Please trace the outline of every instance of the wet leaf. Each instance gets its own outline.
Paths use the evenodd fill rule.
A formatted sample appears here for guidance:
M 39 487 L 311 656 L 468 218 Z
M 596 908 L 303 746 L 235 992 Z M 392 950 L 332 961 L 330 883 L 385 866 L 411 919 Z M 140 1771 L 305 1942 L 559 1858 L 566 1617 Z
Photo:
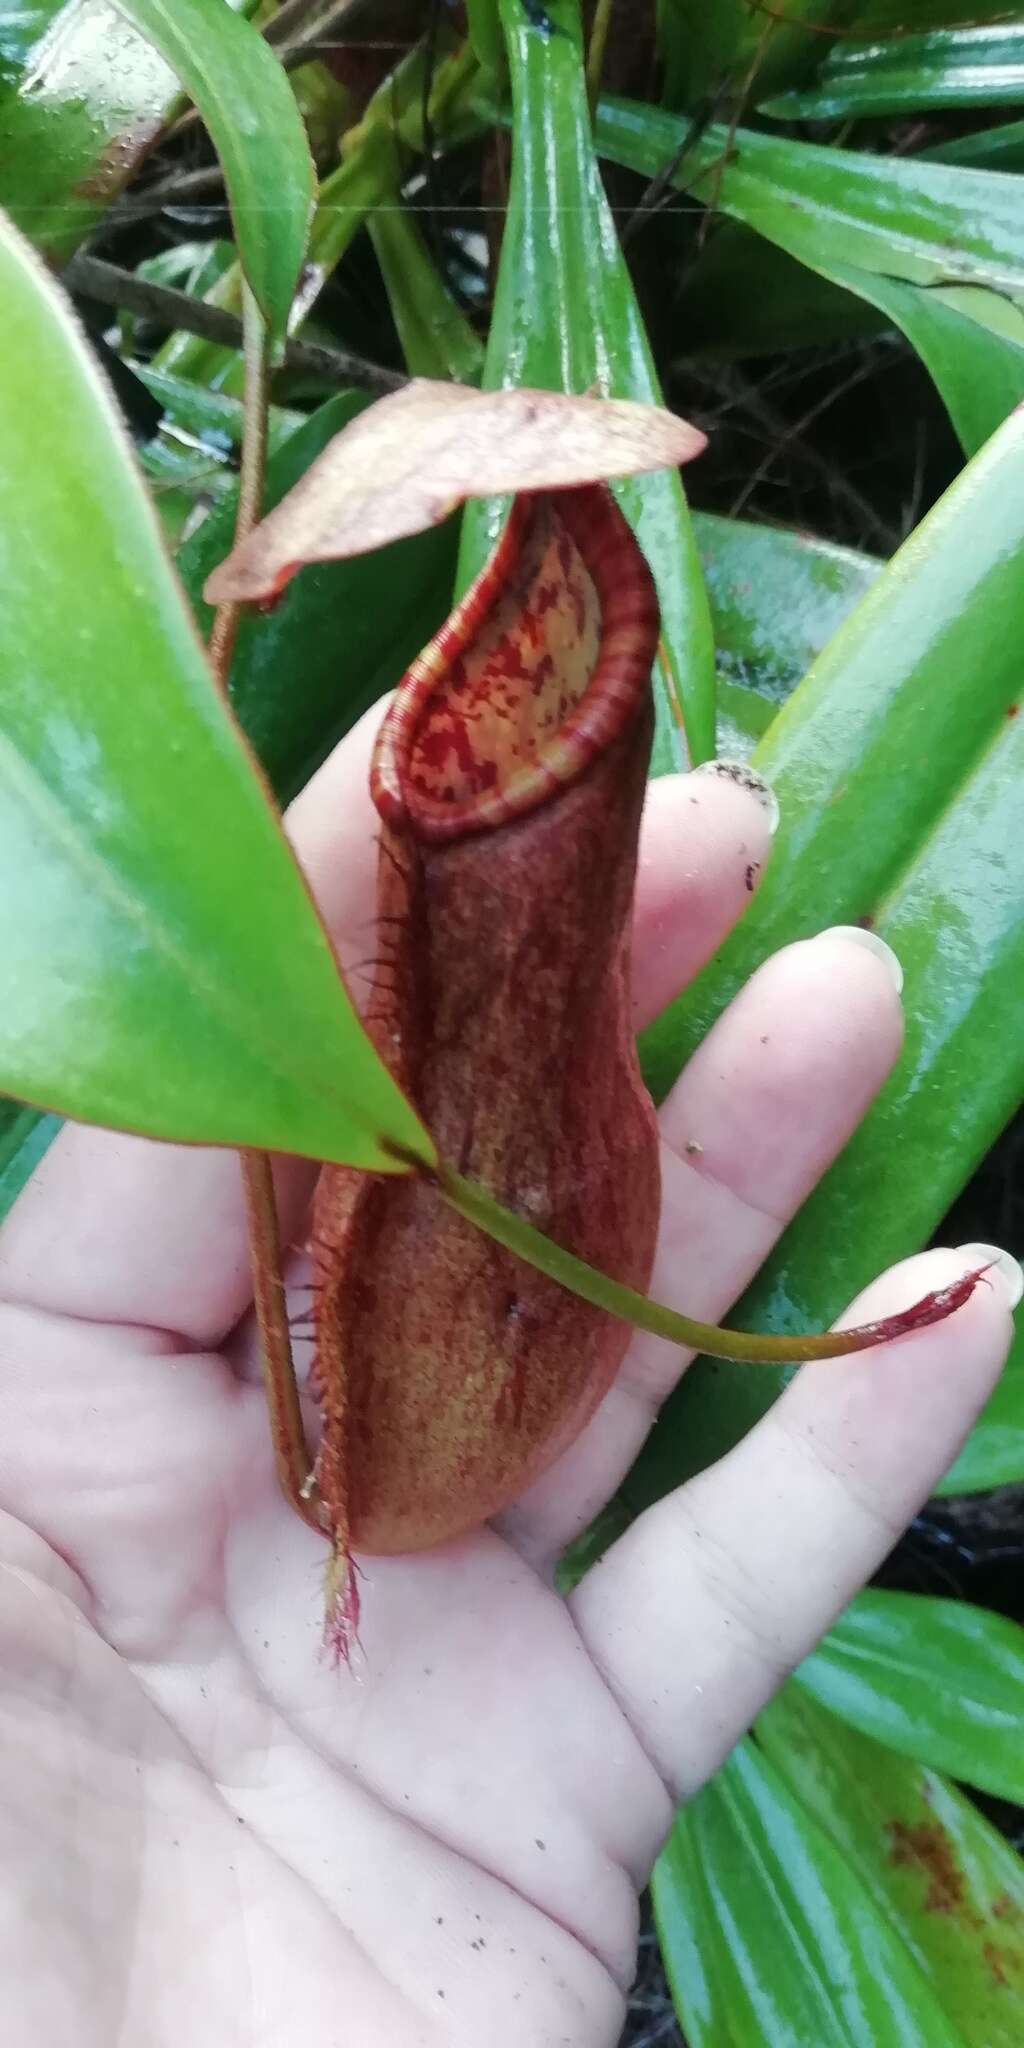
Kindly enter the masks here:
M 202 115 L 223 167 L 239 254 L 248 281 L 275 338 L 283 335 L 305 250 L 314 199 L 315 177 L 305 130 L 286 74 L 264 37 L 244 17 L 210 0 L 116 0 L 117 8 L 160 53 L 179 78 Z
M 59 1129 L 61 1118 L 8 1099 L 0 1098 L 0 1223 L 7 1213 Z
M 1024 1096 L 1024 1051 L 1015 1023 L 1024 969 L 1024 878 L 1017 852 L 1024 834 L 1024 730 L 1010 719 L 876 914 L 875 929 L 892 945 L 904 968 L 905 1041 L 897 1066 L 862 1124 L 787 1231 L 735 1313 L 739 1318 L 776 1331 L 826 1319 L 881 1269 L 924 1243 Z M 646 1457 L 669 1454 L 673 1484 L 688 1470 L 721 1454 L 776 1396 L 769 1376 L 737 1375 L 732 1369 L 695 1367 L 662 1415 Z M 1024 1479 L 1024 1435 L 1011 1433 L 1021 1405 L 1018 1376 L 996 1390 L 982 1415 L 974 1484 Z M 985 1465 L 982 1444 L 987 1440 L 995 1464 Z M 819 925 L 832 922 L 823 903 Z
M 832 922 L 851 922 L 873 913 L 997 733 L 1014 751 L 1021 742 L 1018 721 L 1006 717 L 1016 704 L 1020 679 L 1017 646 L 1024 616 L 1024 415 L 1017 415 L 964 471 L 844 621 L 768 733 L 758 763 L 781 799 L 782 821 L 764 883 L 742 922 L 710 965 L 648 1035 L 648 1076 L 661 1095 L 726 1002 L 767 954 Z M 956 914 L 957 929 L 969 944 L 972 909 L 966 900 Z M 1005 914 L 1006 896 L 988 889 L 984 894 L 997 921 Z M 994 768 L 1012 805 L 1013 776 Z M 900 804 L 892 804 L 893 776 L 899 775 Z M 926 719 L 929 748 L 915 744 Z M 907 998 L 912 1006 L 916 988 L 908 973 Z M 979 808 L 975 828 L 984 831 L 984 812 Z
M 1024 2033 L 1024 1863 L 974 1806 L 944 1778 L 850 1728 L 818 1705 L 801 1686 L 791 1682 L 758 1719 L 757 1736 L 766 1756 L 810 1817 L 828 1837 L 846 1871 L 919 1967 L 946 2017 L 968 2048 L 1017 2048 Z
M 470 494 L 550 489 L 684 461 L 701 452 L 704 436 L 664 410 L 624 401 L 608 401 L 526 390 L 481 393 L 455 385 L 418 380 L 374 405 L 331 444 L 278 509 L 267 517 L 207 581 L 207 600 L 263 601 L 277 593 L 301 564 L 362 553 L 440 522 Z
M 391 1136 L 429 1153 L 429 1141 L 362 1033 L 250 756 L 213 683 L 110 396 L 60 292 L 9 226 L 0 237 L 0 276 L 6 323 L 0 511 L 8 538 L 4 563 L 0 826 L 5 874 L 16 879 L 0 898 L 0 942 L 9 977 L 0 1023 L 0 1084 L 12 1095 L 92 1121 L 129 1126 L 150 1134 L 384 1163 L 381 1139 Z
M 292 798 L 362 712 L 392 687 L 447 614 L 454 575 L 458 532 L 453 523 L 397 543 L 355 563 L 324 564 L 296 578 L 272 613 L 242 618 L 229 679 L 232 707 L 264 770 L 279 805 Z M 345 420 L 370 402 L 364 393 L 338 394 L 283 440 L 268 467 L 266 502 L 271 506 L 290 488 Z M 59 1118 L 16 1103 L 0 1106 L 0 1221 L 60 1126 Z M 205 577 L 230 544 L 235 522 L 238 484 L 227 483 L 227 496 L 180 550 L 176 565 L 204 636 L 208 634 L 213 612 L 200 598 Z M 142 371 L 154 391 L 197 432 L 221 436 L 228 446 L 239 438 L 239 403 L 159 372 Z M 275 411 L 277 432 L 290 417 Z
M 1008 1801 L 1024 1804 L 1024 1627 L 968 1603 L 899 1592 L 869 1590 L 857 1596 L 814 1653 L 797 1668 L 797 1682 L 840 1718 L 899 1752 Z
M 953 108 L 977 109 L 1024 103 L 1024 25 L 1005 20 L 988 25 L 931 30 L 922 34 L 904 34 L 886 41 L 847 42 L 831 50 L 810 87 L 759 101 L 759 111 L 786 120 L 811 120 L 888 115 Z
M 179 99 L 178 79 L 159 53 L 137 34 L 109 0 L 45 0 L 40 4 L 5 10 L 0 32 L 0 201 L 17 224 L 54 261 L 65 261 L 104 214 L 151 147 Z
M 936 1492 L 943 1496 L 986 1491 L 1005 1484 L 1024 1483 L 1024 1329 L 1018 1327 L 1002 1375 L 958 1457 Z
M 1024 961 L 1024 882 L 1016 852 L 1023 833 L 1024 726 L 1017 716 L 1018 635 L 1024 615 L 1024 568 L 1011 526 L 1023 503 L 1024 420 L 1018 416 L 965 472 L 846 620 L 753 757 L 781 797 L 782 821 L 769 872 L 741 925 L 679 1003 L 664 1014 L 646 1038 L 648 1080 L 661 1093 L 751 971 L 779 946 L 830 925 L 870 917 L 904 963 L 906 1038 L 898 1066 L 856 1133 L 785 1234 L 730 1319 L 776 1332 L 821 1326 L 884 1266 L 921 1247 L 1024 1094 L 1024 1059 L 1016 1019 Z M 785 1377 L 697 1361 L 664 1408 L 624 1491 L 633 1513 L 724 1453 L 772 1404 Z M 1011 1365 L 954 1469 L 973 1488 L 1024 1477 L 1023 1374 Z M 929 748 L 915 744 L 923 718 L 928 720 Z M 900 804 L 890 799 L 898 775 Z
M 885 565 L 878 557 L 780 527 L 705 513 L 694 513 L 694 526 L 714 623 L 719 677 L 754 688 L 777 707 L 782 704 L 848 615 L 877 580 Z
M 611 98 L 600 103 L 597 145 L 614 159 L 653 177 L 680 157 L 673 181 L 749 226 L 818 273 L 869 301 L 904 331 L 937 383 L 965 448 L 972 453 L 1024 396 L 1024 223 L 1016 178 L 918 159 L 871 156 L 739 129 L 734 135 L 718 125 L 690 137 L 682 121 L 648 106 Z
M 389 199 L 370 212 L 367 225 L 386 288 L 407 369 L 413 376 L 479 384 L 483 368 L 484 346 L 453 297 L 434 260 L 416 220 L 415 210 L 403 204 L 396 186 Z
M 694 108 L 724 89 L 734 96 L 745 90 L 755 100 L 760 92 L 777 91 L 809 77 L 829 47 L 828 26 L 845 22 L 853 12 L 857 0 L 786 0 L 786 5 L 770 11 L 744 0 L 657 0 L 658 43 L 664 69 L 664 99 L 672 108 Z
M 947 2014 L 910 1949 L 825 1830 L 805 1811 L 774 1762 L 754 1742 L 744 1741 L 679 1817 L 651 1880 L 656 1922 L 670 1980 L 691 2048 L 856 2048 L 967 2048 L 970 2040 Z
M 552 0 L 550 36 L 535 32 L 517 0 L 502 0 L 513 89 L 513 151 L 509 195 L 484 379 L 485 386 L 537 385 L 661 403 L 650 346 L 597 166 L 583 65 L 579 6 L 575 0 Z M 616 484 L 615 495 L 642 546 L 657 584 L 662 620 L 661 648 L 653 677 L 656 715 L 654 765 L 658 771 L 705 759 L 714 751 L 715 675 L 711 625 L 685 495 L 678 475 L 665 471 Z M 479 570 L 500 525 L 502 506 L 487 503 L 466 508 L 460 564 L 461 587 Z

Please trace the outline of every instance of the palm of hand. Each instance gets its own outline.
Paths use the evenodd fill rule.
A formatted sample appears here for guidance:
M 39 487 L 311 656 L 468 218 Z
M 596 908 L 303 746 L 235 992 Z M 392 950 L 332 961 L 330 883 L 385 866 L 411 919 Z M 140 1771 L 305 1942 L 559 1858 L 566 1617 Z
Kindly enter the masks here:
M 953 1452 L 1000 1365 L 1009 1322 L 999 1289 L 981 1290 L 955 1320 L 879 1354 L 808 1372 L 732 1457 L 647 1515 L 566 1604 L 550 1588 L 557 1552 L 615 1489 L 681 1363 L 670 1347 L 638 1337 L 614 1391 L 577 1446 L 495 1530 L 421 1557 L 364 1561 L 362 1658 L 351 1675 L 318 1657 L 324 1547 L 277 1495 L 248 1327 L 244 1232 L 235 1161 L 68 1129 L 13 1215 L 0 1244 L 0 1827 L 9 1903 L 0 1922 L 10 2048 L 44 2041 L 56 2048 L 268 2048 L 513 2043 L 589 2048 L 616 2040 L 634 1955 L 636 1898 L 680 1793 L 697 1785 L 876 1560 Z M 897 998 L 880 962 L 840 937 L 793 949 L 765 968 L 690 1067 L 665 1112 L 665 1229 L 652 1291 L 698 1314 L 721 1314 L 871 1098 L 898 1046 Z M 637 893 L 637 1008 L 652 1012 L 694 968 L 743 907 L 745 870 L 767 852 L 764 816 L 745 792 L 706 777 L 658 792 Z M 371 857 L 363 734 L 351 740 L 296 807 L 292 826 L 344 958 L 364 952 Z M 871 1291 L 873 1310 L 910 1298 L 965 1263 L 937 1253 Z M 301 1232 L 310 1170 L 284 1165 L 279 1195 L 289 1231 Z M 704 1148 L 692 1164 L 681 1140 L 693 1128 Z

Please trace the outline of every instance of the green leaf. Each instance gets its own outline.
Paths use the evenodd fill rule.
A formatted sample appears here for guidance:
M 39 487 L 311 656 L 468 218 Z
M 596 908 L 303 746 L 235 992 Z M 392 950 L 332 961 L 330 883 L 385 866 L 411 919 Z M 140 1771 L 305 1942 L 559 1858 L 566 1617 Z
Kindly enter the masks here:
M 693 522 L 712 614 L 718 674 L 716 716 L 717 752 L 745 760 L 764 737 L 776 713 L 839 624 L 879 574 L 883 565 L 877 558 L 803 534 L 711 514 L 694 513 Z
M 226 454 L 241 447 L 244 429 L 244 412 L 240 401 L 219 391 L 212 390 L 143 362 L 129 361 L 129 367 L 163 406 L 166 425 Z M 306 414 L 273 405 L 269 410 L 268 443 L 272 456 L 305 423 Z M 366 402 L 364 394 L 359 394 L 360 402 Z
M 685 270 L 676 307 L 677 327 L 687 350 L 727 358 L 765 355 L 801 347 L 816 347 L 878 333 L 886 326 L 885 316 L 852 291 L 825 277 L 738 221 L 720 221 L 694 262 Z
M 776 712 L 769 699 L 745 685 L 735 684 L 720 678 L 717 686 L 716 729 L 717 753 L 725 759 L 748 761 L 770 726 Z
M 926 1241 L 1024 1095 L 1024 1051 L 1016 1023 L 1024 970 L 1024 875 L 1012 851 L 1024 841 L 1024 732 L 1016 718 L 1007 724 L 879 910 L 873 927 L 892 945 L 905 970 L 905 1038 L 897 1066 L 861 1125 L 782 1238 L 734 1314 L 745 1327 L 816 1329 L 831 1320 L 873 1275 Z M 635 1502 L 660 1495 L 727 1450 L 777 1398 L 782 1377 L 696 1363 L 658 1420 L 628 1485 Z M 1015 1431 L 1020 1411 L 1020 1380 L 1014 1378 L 984 1409 L 971 1484 L 991 1485 L 1024 1477 L 1024 1434 Z M 800 861 L 793 873 L 793 904 L 814 899 L 813 872 Z M 831 910 L 825 877 L 814 926 L 851 921 Z M 760 765 L 772 748 L 778 720 L 757 757 Z M 785 917 L 764 953 L 784 938 Z
M 828 25 L 841 25 L 854 13 L 855 0 L 787 0 L 787 5 L 770 12 L 745 0 L 657 0 L 658 46 L 664 73 L 664 99 L 672 108 L 694 108 L 723 90 L 773 92 L 809 76 L 829 46 Z
M 967 2048 L 1017 2048 L 1024 2035 L 1024 1864 L 976 1809 L 941 1776 L 906 1759 L 842 1723 L 818 1705 L 802 1687 L 790 1683 L 758 1719 L 757 1734 L 765 1755 L 813 1821 L 830 1839 L 843 1866 L 918 1965 Z
M 518 0 L 501 0 L 513 90 L 513 157 L 509 201 L 484 379 L 485 387 L 528 385 L 662 403 L 644 328 L 594 158 L 581 48 L 578 0 L 552 0 L 548 36 L 532 27 Z M 714 751 L 714 654 L 708 606 L 682 486 L 676 471 L 663 471 L 618 483 L 615 496 L 637 534 L 658 585 L 669 688 L 656 667 L 656 760 L 661 767 L 680 765 L 679 718 L 672 708 L 672 694 L 680 708 L 689 756 L 696 763 Z M 500 519 L 500 507 L 467 507 L 459 578 L 465 584 L 480 566 Z
M 1024 1051 L 1016 1021 L 1024 967 L 1024 874 L 1013 850 L 1024 841 L 1024 725 L 1012 712 L 1020 679 L 1016 650 L 1024 614 L 1024 418 L 1017 417 L 963 474 L 857 606 L 770 728 L 754 758 L 780 797 L 782 821 L 765 879 L 741 924 L 680 1001 L 665 1012 L 643 1041 L 648 1079 L 659 1096 L 752 970 L 782 944 L 869 915 L 904 964 L 906 1032 L 901 1060 L 866 1118 L 789 1229 L 729 1320 L 775 1332 L 823 1327 L 882 1268 L 926 1242 L 973 1169 L 1013 1113 L 1024 1089 Z M 665 1406 L 624 1491 L 634 1511 L 721 1455 L 747 1431 L 777 1396 L 783 1376 L 698 1361 Z M 972 1486 L 1024 1476 L 1024 1436 L 1015 1434 L 1021 1401 L 1016 1378 L 994 1394 L 981 1420 L 978 1456 L 964 1452 Z
M 805 1812 L 772 1763 L 753 1742 L 745 1741 L 679 1818 L 651 1881 L 659 1937 L 690 2048 L 873 2048 L 966 2048 L 967 2039 L 947 2016 L 915 1959 L 824 1830 Z M 694 1925 L 688 1924 L 695 1893 L 698 1901 Z
M 850 266 L 834 264 L 829 272 L 834 281 L 859 295 L 888 316 L 904 334 L 925 365 L 945 403 L 960 442 L 968 455 L 979 449 L 1024 398 L 1024 313 L 1019 304 L 976 286 L 921 289 L 895 279 L 867 276 Z
M 116 7 L 160 53 L 175 72 L 202 115 L 224 171 L 237 245 L 245 274 L 274 338 L 283 337 L 305 250 L 314 197 L 315 176 L 304 127 L 287 76 L 267 42 L 250 23 L 217 0 L 116 0 Z
M 691 139 L 673 180 L 746 224 L 825 277 L 868 300 L 904 331 L 935 379 L 967 451 L 972 452 L 1024 395 L 1024 217 L 1016 178 L 917 159 L 882 158 L 777 138 L 745 129 L 710 127 Z M 601 151 L 650 177 L 676 157 L 687 135 L 684 124 L 672 116 L 635 102 L 607 100 L 600 105 L 596 140 Z M 957 288 L 975 287 L 968 298 Z
M 1024 418 L 1018 416 L 975 458 L 904 545 L 829 643 L 766 737 L 758 763 L 779 797 L 783 817 L 770 865 L 756 899 L 715 960 L 645 1036 L 645 1065 L 652 1091 L 660 1098 L 722 1008 L 763 958 L 783 944 L 836 922 L 852 922 L 874 910 L 1015 704 L 1020 678 L 1017 648 L 1024 615 Z M 895 775 L 899 776 L 900 802 L 891 800 Z M 930 744 L 918 744 L 926 726 Z
M 380 85 L 358 126 L 345 137 L 342 163 L 323 180 L 310 231 L 308 253 L 290 324 L 295 329 L 308 317 L 327 282 L 372 210 L 386 203 L 408 164 L 410 151 L 422 151 L 426 49 L 421 41 Z M 449 147 L 481 130 L 482 115 L 470 102 L 469 89 L 476 83 L 477 65 L 468 42 L 436 64 L 428 105 L 435 148 Z M 161 367 L 240 391 L 242 379 L 239 354 L 183 333 L 171 337 L 158 359 Z M 236 265 L 207 295 L 211 302 L 238 310 L 241 283 Z
M 470 43 L 480 64 L 498 80 L 503 77 L 506 68 L 505 51 L 497 0 L 466 0 L 465 9 Z
M 1024 1803 L 1024 1627 L 965 1602 L 869 1589 L 855 1599 L 815 1652 L 798 1667 L 795 1677 L 819 1703 L 858 1729 L 904 1754 L 1004 1800 Z
M 0 1223 L 7 1213 L 60 1127 L 61 1119 L 23 1104 L 0 1098 Z
M 759 100 L 759 111 L 786 120 L 890 115 L 955 107 L 973 109 L 1024 103 L 1024 24 L 1007 23 L 906 34 L 884 42 L 844 43 L 830 51 L 811 88 Z
M 781 138 L 741 128 L 732 139 L 733 157 L 723 164 L 729 134 L 716 124 L 691 141 L 676 178 L 699 191 L 714 184 L 719 206 L 738 217 L 756 213 L 750 224 L 781 246 L 791 246 L 785 218 L 790 215 L 794 255 L 825 254 L 828 241 L 841 261 L 922 286 L 973 283 L 1013 297 L 1024 298 L 1024 222 L 1020 216 L 1020 187 L 1015 177 L 913 158 L 884 158 Z M 650 177 L 673 158 L 686 134 L 685 124 L 674 116 L 642 104 L 608 98 L 600 101 L 596 138 L 601 151 Z
M 402 204 L 396 186 L 389 202 L 373 209 L 368 217 L 368 227 L 383 277 L 406 364 L 411 375 L 479 384 L 483 370 L 484 348 L 440 274 L 412 212 Z
M 876 581 L 884 566 L 878 558 L 801 533 L 707 513 L 694 513 L 693 522 L 713 619 L 719 676 L 751 687 L 777 706 L 784 701 L 846 617 Z
M 415 655 L 433 637 L 449 610 L 459 528 L 454 520 L 354 562 L 318 565 L 295 578 L 272 613 L 242 617 L 232 664 L 229 699 L 281 806 L 289 802 L 364 710 L 395 685 Z M 268 509 L 285 495 L 343 424 L 370 401 L 364 393 L 345 393 L 329 401 L 284 440 L 268 465 L 265 501 Z M 60 1119 L 18 1104 L 0 1105 L 0 1221 L 60 1126 Z M 179 552 L 178 569 L 202 631 L 207 632 L 213 615 L 200 596 L 208 573 L 233 544 L 238 482 Z M 241 409 L 237 401 L 137 365 L 146 383 L 193 432 L 220 435 L 231 445 L 240 437 Z M 293 416 L 272 409 L 272 446 Z M 343 635 L 344 659 L 339 661 L 339 635 Z
M 937 1489 L 938 1494 L 945 1496 L 985 1491 L 996 1486 L 1024 1482 L 1024 1331 L 1018 1326 L 1004 1372 L 954 1464 Z
M 176 76 L 161 56 L 117 15 L 107 0 L 45 0 L 43 4 L 6 9 L 0 25 L 0 205 L 53 261 L 65 261 L 100 219 L 136 169 L 180 97 Z M 240 0 L 217 0 L 226 7 Z
M 4 872 L 18 880 L 0 898 L 0 942 L 8 977 L 0 1029 L 0 1080 L 7 1093 L 92 1121 L 128 1125 L 152 1135 L 278 1149 L 361 1164 L 389 1163 L 380 1141 L 393 1137 L 420 1151 L 430 1142 L 364 1036 L 246 748 L 217 693 L 108 392 L 56 288 L 12 229 L 0 235 L 0 289 L 5 309 L 6 351 L 0 418 L 5 458 L 0 478 L 0 506 L 5 534 L 0 778 Z
M 921 158 L 931 161 L 955 163 L 976 168 L 1011 172 L 1024 170 L 1024 119 L 948 139 L 931 145 L 919 152 Z
M 686 2029 L 689 2048 L 743 2048 L 732 2029 L 725 2002 L 725 1980 L 728 1976 L 727 1959 L 705 1886 L 691 1810 L 678 1814 L 673 1830 L 651 1876 L 651 1894 L 662 1962 L 680 2022 Z

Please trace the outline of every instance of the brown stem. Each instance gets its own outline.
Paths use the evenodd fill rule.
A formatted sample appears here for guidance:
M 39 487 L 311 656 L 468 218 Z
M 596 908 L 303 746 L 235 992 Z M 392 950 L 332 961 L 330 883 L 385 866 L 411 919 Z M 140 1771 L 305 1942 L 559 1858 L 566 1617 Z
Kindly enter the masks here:
M 63 272 L 64 287 L 103 304 L 127 309 L 206 339 L 235 348 L 244 345 L 244 324 L 235 313 L 179 290 L 144 279 L 102 259 L 79 250 Z M 280 366 L 322 377 L 331 383 L 366 388 L 383 394 L 407 385 L 408 378 L 348 352 L 318 344 L 289 339 L 284 348 Z
M 312 1528 L 323 1531 L 320 1497 L 312 1477 L 312 1459 L 307 1446 L 292 1355 L 285 1288 L 282 1275 L 282 1252 L 270 1158 L 264 1151 L 243 1151 L 240 1155 L 255 1306 L 261 1341 L 261 1360 L 278 1480 L 286 1499 Z
M 267 447 L 269 381 L 269 345 L 264 319 L 248 284 L 243 283 L 243 347 L 244 383 L 243 430 L 239 489 L 235 528 L 235 544 L 249 535 L 258 522 L 264 493 Z M 241 611 L 239 602 L 228 602 L 218 607 L 213 621 L 208 652 L 214 675 L 226 694 Z
M 307 1447 L 291 1348 L 282 1265 L 282 1252 L 270 1157 L 265 1151 L 245 1150 L 240 1155 L 255 1306 L 261 1341 L 261 1358 L 279 1484 L 293 1507 L 313 1528 L 322 1529 L 318 1495 L 312 1480 L 312 1460 Z M 265 487 L 268 418 L 269 348 L 265 321 L 249 285 L 243 284 L 244 430 L 235 534 L 236 543 L 250 533 L 259 519 Z M 225 695 L 242 606 L 230 601 L 216 609 L 207 651 L 215 679 Z
M 340 4 L 303 28 L 295 40 L 280 47 L 278 53 L 284 70 L 292 71 L 326 53 L 333 47 L 340 47 L 336 34 L 346 23 L 349 17 L 359 12 L 365 0 L 340 0 Z

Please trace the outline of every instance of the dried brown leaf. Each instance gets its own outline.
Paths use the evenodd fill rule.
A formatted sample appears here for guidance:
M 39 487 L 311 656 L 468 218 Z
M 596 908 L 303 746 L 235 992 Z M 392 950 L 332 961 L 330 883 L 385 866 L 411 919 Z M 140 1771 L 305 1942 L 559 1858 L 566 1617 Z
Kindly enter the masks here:
M 418 380 L 373 405 L 336 436 L 291 492 L 211 574 L 204 593 L 209 602 L 272 600 L 302 564 L 364 553 L 444 520 L 467 496 L 564 488 L 685 462 L 701 452 L 706 438 L 695 428 L 665 410 L 638 403 L 521 389 L 484 393 L 455 384 Z

